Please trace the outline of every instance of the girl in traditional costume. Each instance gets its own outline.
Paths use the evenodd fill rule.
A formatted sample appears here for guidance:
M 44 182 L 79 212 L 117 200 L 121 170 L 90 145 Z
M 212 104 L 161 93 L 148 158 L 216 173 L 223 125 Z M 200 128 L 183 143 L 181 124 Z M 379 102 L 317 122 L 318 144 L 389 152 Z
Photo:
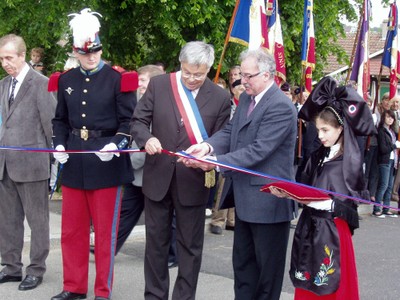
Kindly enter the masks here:
M 344 299 L 355 300 L 359 299 L 357 274 L 354 251 L 352 241 L 352 234 L 359 225 L 356 203 L 350 199 L 330 195 L 332 199 L 321 201 L 300 201 L 305 204 L 297 225 L 294 238 L 291 257 L 290 277 L 295 287 L 295 300 L 328 299 Z M 337 87 L 336 81 L 329 77 L 325 77 L 319 82 L 302 108 L 299 113 L 299 118 L 309 121 L 315 121 L 321 145 L 311 156 L 302 175 L 302 183 L 341 194 L 366 199 L 370 198 L 364 184 L 362 166 L 362 155 L 357 144 L 356 135 L 369 135 L 376 131 L 368 105 L 357 93 L 354 89 L 346 87 Z M 275 188 L 271 190 L 276 196 L 291 198 L 288 194 Z

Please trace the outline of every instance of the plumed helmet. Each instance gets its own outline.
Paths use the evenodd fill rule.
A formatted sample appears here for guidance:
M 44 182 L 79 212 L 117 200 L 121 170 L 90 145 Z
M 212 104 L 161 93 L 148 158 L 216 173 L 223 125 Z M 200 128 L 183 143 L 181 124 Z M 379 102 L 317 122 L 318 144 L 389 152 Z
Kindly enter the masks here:
M 79 13 L 68 14 L 69 17 L 73 17 L 69 23 L 71 29 L 73 33 L 73 46 L 74 50 L 81 54 L 93 53 L 102 50 L 102 45 L 99 37 L 100 23 L 96 15 L 103 17 L 98 12 L 92 12 L 89 8 L 85 8 Z

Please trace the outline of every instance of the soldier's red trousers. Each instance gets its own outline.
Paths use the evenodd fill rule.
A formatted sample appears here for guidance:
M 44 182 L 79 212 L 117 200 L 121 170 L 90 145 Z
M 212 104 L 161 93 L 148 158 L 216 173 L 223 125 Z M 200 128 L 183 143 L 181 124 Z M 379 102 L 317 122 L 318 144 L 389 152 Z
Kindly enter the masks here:
M 63 264 L 63 290 L 72 292 L 86 294 L 88 289 L 90 226 L 92 221 L 95 233 L 95 257 L 96 275 L 94 291 L 95 295 L 107 298 L 111 298 L 113 280 L 114 260 L 115 251 L 119 222 L 120 207 L 122 196 L 122 187 L 115 187 L 93 190 L 81 190 L 62 186 L 63 203 L 62 204 L 62 229 L 61 240 Z

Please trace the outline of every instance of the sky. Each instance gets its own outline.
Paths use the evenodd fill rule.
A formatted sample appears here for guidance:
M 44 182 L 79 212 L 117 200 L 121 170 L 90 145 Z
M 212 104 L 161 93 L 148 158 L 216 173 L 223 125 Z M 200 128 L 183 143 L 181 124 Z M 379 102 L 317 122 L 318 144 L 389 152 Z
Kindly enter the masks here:
M 370 20 L 370 27 L 372 28 L 376 27 L 380 27 L 383 21 L 384 20 L 388 18 L 390 6 L 385 7 L 381 4 L 381 0 L 369 0 L 371 1 L 372 9 L 372 17 Z M 357 26 L 358 22 L 353 22 L 351 23 L 353 26 Z M 355 6 L 354 0 L 350 0 L 350 4 L 351 3 Z M 346 24 L 349 24 L 346 20 L 342 21 Z M 398 8 L 399 10 L 399 5 Z
M 383 7 L 380 0 L 371 0 L 372 8 L 372 17 L 370 21 L 370 27 L 380 27 L 383 20 L 387 19 L 389 14 L 389 7 Z

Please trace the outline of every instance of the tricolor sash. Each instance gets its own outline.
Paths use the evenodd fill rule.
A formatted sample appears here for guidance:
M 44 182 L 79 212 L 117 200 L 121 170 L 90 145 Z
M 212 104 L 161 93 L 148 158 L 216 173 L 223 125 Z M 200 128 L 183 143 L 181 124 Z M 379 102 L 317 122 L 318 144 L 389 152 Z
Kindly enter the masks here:
M 180 72 L 170 74 L 171 85 L 175 100 L 180 113 L 183 120 L 184 126 L 189 138 L 191 144 L 196 144 L 201 142 L 208 138 L 208 135 L 205 129 L 204 124 L 197 105 L 195 100 L 190 90 L 187 89 L 180 81 Z
M 209 137 L 205 129 L 203 121 L 201 116 L 196 102 L 190 90 L 183 85 L 181 81 L 181 71 L 174 73 L 170 73 L 170 78 L 172 89 L 176 103 L 182 118 L 186 132 L 192 145 L 202 142 Z M 209 188 L 213 187 L 215 184 L 215 170 L 210 171 L 205 173 L 205 186 Z

